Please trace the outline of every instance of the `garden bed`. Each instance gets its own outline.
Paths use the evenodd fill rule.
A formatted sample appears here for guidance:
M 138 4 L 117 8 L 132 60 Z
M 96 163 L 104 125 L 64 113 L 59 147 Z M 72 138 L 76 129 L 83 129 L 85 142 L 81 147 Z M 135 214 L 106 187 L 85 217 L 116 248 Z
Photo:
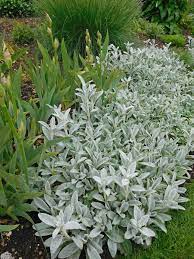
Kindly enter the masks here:
M 165 6 L 161 0 L 159 7 L 149 0 L 141 8 L 136 0 L 118 2 L 101 0 L 95 1 L 87 0 L 78 2 L 73 6 L 71 1 L 55 2 L 55 8 L 51 8 L 52 0 L 32 3 L 25 0 L 16 0 L 13 6 L 10 0 L 3 0 L 0 4 L 0 13 L 16 18 L 0 18 L 0 133 L 2 140 L 0 144 L 0 259 L 48 259 L 52 258 L 91 259 L 129 259 L 194 259 L 194 167 L 193 163 L 194 137 L 193 125 L 194 109 L 193 86 L 194 48 L 194 41 L 191 36 L 194 32 L 194 11 L 187 1 L 171 5 L 165 15 L 157 16 Z M 20 224 L 15 230 L 5 232 L 5 228 L 15 224 Z M 30 215 L 34 221 L 35 226 L 25 219 Z M 25 16 L 28 18 L 18 18 L 14 15 Z M 166 44 L 172 42 L 172 47 L 168 48 Z M 10 12 L 5 10 L 11 6 Z

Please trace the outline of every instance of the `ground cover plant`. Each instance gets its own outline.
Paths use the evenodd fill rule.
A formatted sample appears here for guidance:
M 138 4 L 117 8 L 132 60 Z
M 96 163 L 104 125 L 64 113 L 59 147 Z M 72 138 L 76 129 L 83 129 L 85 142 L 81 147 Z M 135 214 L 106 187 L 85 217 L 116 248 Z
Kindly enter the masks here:
M 111 43 L 118 45 L 121 45 L 128 41 L 131 36 L 132 26 L 132 22 L 135 17 L 139 15 L 140 8 L 137 0 L 124 0 L 119 2 L 114 0 L 80 0 L 75 0 L 71 1 L 65 0 L 43 0 L 38 3 L 41 9 L 49 15 L 52 21 L 52 27 L 54 36 L 60 39 L 64 38 L 66 44 L 69 51 L 71 52 L 77 49 L 83 54 L 85 50 L 84 42 L 86 29 L 89 30 L 94 48 L 95 48 L 95 41 L 98 30 L 101 33 L 104 40 L 108 31 Z
M 182 203 L 188 201 L 184 196 L 186 189 L 183 184 L 188 177 L 188 170 L 192 163 L 188 156 L 193 147 L 193 108 L 192 86 L 193 80 L 192 75 L 177 58 L 170 53 L 168 48 L 158 49 L 153 46 L 140 49 L 132 48 L 129 43 L 125 53 L 112 45 L 107 56 L 107 60 L 104 64 L 110 71 L 115 68 L 122 70 L 125 74 L 118 89 L 98 92 L 93 82 L 85 83 L 81 76 L 82 88 L 77 90 L 77 96 L 80 102 L 80 109 L 62 111 L 60 107 L 53 107 L 53 115 L 49 123 L 41 122 L 46 140 L 57 140 L 61 141 L 50 149 L 56 154 L 46 160 L 40 168 L 39 175 L 39 182 L 45 189 L 44 199 L 37 198 L 34 202 L 41 211 L 38 216 L 42 222 L 36 225 L 40 235 L 50 237 L 44 242 L 50 249 L 52 258 L 79 258 L 83 248 L 88 258 L 100 258 L 106 244 L 113 258 L 118 252 L 125 253 L 126 246 L 130 246 L 130 241 L 143 245 L 150 245 L 158 230 L 167 231 L 165 223 L 171 219 L 169 209 L 184 210 Z

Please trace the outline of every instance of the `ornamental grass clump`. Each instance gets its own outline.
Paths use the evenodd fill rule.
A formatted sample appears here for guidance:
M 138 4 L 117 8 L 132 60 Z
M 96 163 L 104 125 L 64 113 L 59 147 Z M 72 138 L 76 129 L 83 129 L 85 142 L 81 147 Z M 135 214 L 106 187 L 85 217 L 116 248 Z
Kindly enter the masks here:
M 142 245 L 150 245 L 158 230 L 167 231 L 165 223 L 170 220 L 169 209 L 184 210 L 182 203 L 188 201 L 184 196 L 186 190 L 183 184 L 188 177 L 188 171 L 192 163 L 189 159 L 189 153 L 193 148 L 193 113 L 192 109 L 194 100 L 192 96 L 193 88 L 193 80 L 192 73 L 188 72 L 180 61 L 166 49 L 158 49 L 152 46 L 137 50 L 128 44 L 125 53 L 111 45 L 104 66 L 108 67 L 110 71 L 116 67 L 121 69 L 125 74 L 119 88 L 106 91 L 97 91 L 96 87 L 93 82 L 85 83 L 81 77 L 82 88 L 77 90 L 77 96 L 80 102 L 80 109 L 62 111 L 60 107 L 53 107 L 53 115 L 49 123 L 41 122 L 46 140 L 53 141 L 53 145 L 50 151 L 53 156 L 44 161 L 43 165 L 40 165 L 39 178 L 45 189 L 44 197 L 35 199 L 34 203 L 40 211 L 39 216 L 41 223 L 36 225 L 39 235 L 47 237 L 44 245 L 49 246 L 52 258 L 79 258 L 83 249 L 89 259 L 100 258 L 106 244 L 113 258 L 118 253 L 124 253 L 126 245 L 132 241 Z
M 140 7 L 139 0 L 124 0 L 120 1 L 112 0 L 71 0 L 73 1 L 65 0 L 44 0 L 37 2 L 37 3 L 42 11 L 47 13 L 50 17 L 52 21 L 52 29 L 55 37 L 61 40 L 64 38 L 68 50 L 72 53 L 77 50 L 84 54 L 85 48 L 85 33 L 87 28 L 92 38 L 92 44 L 94 48 L 97 52 L 96 39 L 97 32 L 100 31 L 104 40 L 108 31 L 111 42 L 117 45 L 122 45 L 131 37 L 133 26 L 133 20 L 140 15 Z

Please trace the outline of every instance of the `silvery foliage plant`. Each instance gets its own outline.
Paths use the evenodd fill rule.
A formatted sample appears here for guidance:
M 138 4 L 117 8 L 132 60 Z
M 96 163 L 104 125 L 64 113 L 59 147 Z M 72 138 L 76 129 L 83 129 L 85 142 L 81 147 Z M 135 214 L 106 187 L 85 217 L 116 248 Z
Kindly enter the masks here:
M 115 257 L 118 251 L 122 253 L 124 243 L 132 241 L 138 244 L 149 246 L 159 229 L 166 232 L 165 223 L 170 220 L 169 209 L 184 210 L 182 203 L 186 202 L 184 182 L 189 177 L 187 173 L 191 164 L 189 153 L 192 149 L 194 132 L 192 128 L 193 105 L 194 101 L 192 95 L 193 76 L 176 57 L 170 54 L 168 48 L 159 49 L 152 45 L 141 49 L 136 49 L 127 44 L 125 53 L 111 45 L 104 65 L 111 69 L 120 68 L 125 74 L 119 87 L 106 92 L 98 91 L 92 82 L 85 83 L 81 77 L 82 89 L 76 89 L 80 104 L 78 109 L 62 111 L 60 107 L 53 107 L 53 115 L 48 124 L 45 122 L 41 122 L 45 139 L 55 142 L 49 151 L 54 155 L 45 160 L 39 171 L 39 178 L 45 189 L 44 197 L 35 199 L 34 203 L 40 211 L 39 216 L 41 222 L 35 226 L 39 234 L 45 238 L 45 245 L 50 246 L 51 258 L 61 258 L 78 259 L 84 248 L 87 259 L 100 259 L 104 246 L 107 246 L 112 257 Z

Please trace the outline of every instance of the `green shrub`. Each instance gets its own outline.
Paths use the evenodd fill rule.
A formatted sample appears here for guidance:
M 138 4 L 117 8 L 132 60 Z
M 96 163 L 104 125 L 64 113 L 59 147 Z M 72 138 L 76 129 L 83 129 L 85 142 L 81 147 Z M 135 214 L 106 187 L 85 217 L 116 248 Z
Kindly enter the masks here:
M 182 35 L 160 35 L 160 39 L 164 42 L 167 43 L 171 43 L 172 46 L 183 47 L 185 46 L 186 42 L 186 40 L 184 36 Z
M 188 5 L 188 1 L 186 0 L 165 0 L 167 1 L 161 0 L 154 1 L 152 0 L 146 0 L 144 3 L 143 8 L 143 12 L 145 17 L 151 21 L 156 22 L 163 24 L 166 28 L 168 32 L 172 33 L 176 32 L 177 34 L 178 26 L 178 25 L 184 13 L 187 9 Z
M 85 33 L 87 28 L 91 36 L 94 48 L 95 48 L 95 39 L 98 31 L 100 31 L 104 39 L 108 31 L 109 34 L 110 42 L 118 45 L 122 45 L 130 39 L 134 17 L 138 16 L 139 12 L 139 5 L 138 0 L 124 0 L 120 1 L 110 0 L 71 0 L 73 1 L 65 0 L 43 0 L 38 3 L 42 11 L 47 12 L 52 20 L 52 27 L 55 38 L 56 36 L 60 41 L 63 37 L 68 49 L 72 52 L 76 49 L 80 50 L 83 54 L 85 47 Z
M 33 6 L 31 0 L 1 0 L 0 3 L 0 17 L 4 16 L 11 17 L 22 17 L 29 16 L 33 14 Z
M 20 45 L 27 44 L 33 43 L 35 37 L 34 30 L 33 28 L 32 28 L 28 25 L 21 23 L 19 23 L 15 25 L 13 29 L 12 34 L 13 41 L 17 44 L 22 44 Z
M 136 21 L 135 22 L 135 26 L 134 30 L 138 33 L 141 33 L 149 37 L 150 38 L 156 38 L 163 34 L 164 34 L 164 27 L 161 25 L 156 23 L 150 22 L 144 19 L 140 19 Z

